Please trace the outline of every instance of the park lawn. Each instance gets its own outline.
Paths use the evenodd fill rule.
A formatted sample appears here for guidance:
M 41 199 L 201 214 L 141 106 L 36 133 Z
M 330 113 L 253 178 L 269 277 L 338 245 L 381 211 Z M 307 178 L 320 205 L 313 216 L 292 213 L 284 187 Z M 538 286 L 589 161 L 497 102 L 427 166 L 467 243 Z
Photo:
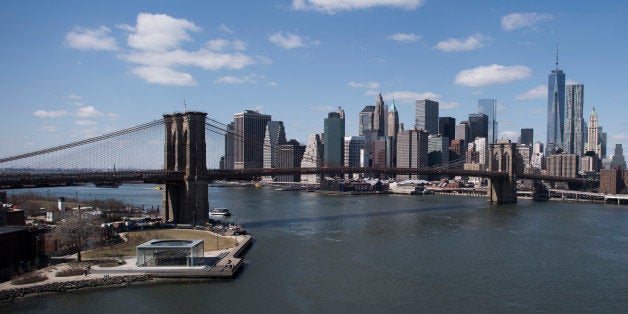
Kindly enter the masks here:
M 102 247 L 92 250 L 83 252 L 82 255 L 87 258 L 121 257 L 122 256 L 132 256 L 136 255 L 136 246 L 153 239 L 200 239 L 204 240 L 204 248 L 205 252 L 219 249 L 223 249 L 235 246 L 236 242 L 234 238 L 217 236 L 209 232 L 200 230 L 178 229 L 163 229 L 159 230 L 152 230 L 132 232 L 126 233 L 128 241 L 108 247 Z

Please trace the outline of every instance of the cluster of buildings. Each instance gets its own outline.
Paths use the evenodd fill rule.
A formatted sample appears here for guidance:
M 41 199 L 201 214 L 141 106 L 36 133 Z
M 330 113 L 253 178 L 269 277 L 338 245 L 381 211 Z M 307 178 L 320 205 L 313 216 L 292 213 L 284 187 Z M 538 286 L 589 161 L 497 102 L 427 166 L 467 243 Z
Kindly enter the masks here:
M 400 121 L 394 101 L 388 106 L 379 93 L 374 104 L 365 106 L 358 114 L 358 135 L 347 135 L 345 128 L 345 111 L 340 107 L 324 119 L 324 132 L 320 134 L 311 134 L 305 146 L 294 139 L 287 140 L 283 121 L 272 121 L 271 116 L 250 110 L 235 114 L 233 122 L 228 125 L 228 132 L 225 137 L 225 154 L 221 160 L 221 169 L 320 167 L 344 166 L 349 167 L 384 167 L 417 168 L 442 166 L 457 167 L 472 170 L 485 170 L 488 164 L 488 146 L 498 140 L 497 99 L 478 99 L 476 113 L 472 113 L 464 120 L 457 123 L 455 117 L 440 117 L 439 112 L 439 102 L 431 99 L 415 100 L 415 124 L 407 129 Z M 556 67 L 548 76 L 548 102 L 547 139 L 545 143 L 534 142 L 534 129 L 523 128 L 517 144 L 518 157 L 525 172 L 567 177 L 588 176 L 597 178 L 601 168 L 626 169 L 621 147 L 619 143 L 612 157 L 606 158 L 606 134 L 599 123 L 598 114 L 595 107 L 586 121 L 583 117 L 584 93 L 584 84 L 566 84 L 565 73 L 559 69 L 556 61 Z M 320 183 L 320 179 L 315 175 L 283 175 L 268 179 L 287 182 Z M 424 179 L 406 175 L 398 175 L 397 179 Z

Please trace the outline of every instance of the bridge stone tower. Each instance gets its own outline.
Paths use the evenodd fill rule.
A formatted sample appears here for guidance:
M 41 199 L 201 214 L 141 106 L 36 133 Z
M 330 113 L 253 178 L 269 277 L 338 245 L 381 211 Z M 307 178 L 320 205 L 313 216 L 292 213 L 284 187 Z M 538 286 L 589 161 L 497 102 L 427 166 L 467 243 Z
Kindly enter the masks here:
M 509 139 L 500 139 L 495 143 L 489 144 L 489 156 L 488 171 L 508 172 L 508 178 L 492 178 L 488 180 L 487 193 L 488 201 L 499 203 L 517 203 L 517 181 L 516 176 L 518 172 L 516 143 L 512 143 Z
M 205 125 L 206 113 L 200 112 L 184 112 L 164 115 L 165 128 L 164 171 L 185 171 L 184 182 L 166 182 L 162 200 L 162 221 L 167 222 L 189 224 L 195 224 L 208 220 L 208 184 L 206 158 Z

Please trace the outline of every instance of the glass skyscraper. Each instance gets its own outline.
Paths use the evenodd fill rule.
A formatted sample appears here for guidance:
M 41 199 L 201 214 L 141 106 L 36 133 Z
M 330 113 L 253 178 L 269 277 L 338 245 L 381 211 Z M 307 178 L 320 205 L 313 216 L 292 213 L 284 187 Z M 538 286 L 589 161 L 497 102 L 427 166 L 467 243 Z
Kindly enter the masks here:
M 438 120 L 439 114 L 439 102 L 427 99 L 423 99 L 421 100 L 416 100 L 415 117 L 415 128 L 425 130 L 429 132 L 429 134 L 438 134 L 438 130 L 439 124 Z
M 583 94 L 584 86 L 581 84 L 576 84 L 574 85 L 567 85 L 566 100 L 565 125 L 564 134 L 564 145 L 563 149 L 565 153 L 581 155 L 584 153 L 584 133 L 583 126 L 584 128 L 583 111 Z
M 546 156 L 552 155 L 554 153 L 559 149 L 563 149 L 564 140 L 565 108 L 565 75 L 563 71 L 558 68 L 558 60 L 557 58 L 556 67 L 548 77 L 548 102 Z
M 488 132 L 487 137 L 488 143 L 495 143 L 497 139 L 498 130 L 497 126 L 496 113 L 496 99 L 478 99 L 478 113 L 485 114 L 488 118 Z
M 326 166 L 342 166 L 344 158 L 344 148 L 345 126 L 345 112 L 339 107 L 338 111 L 328 113 L 328 117 L 324 119 L 324 161 Z

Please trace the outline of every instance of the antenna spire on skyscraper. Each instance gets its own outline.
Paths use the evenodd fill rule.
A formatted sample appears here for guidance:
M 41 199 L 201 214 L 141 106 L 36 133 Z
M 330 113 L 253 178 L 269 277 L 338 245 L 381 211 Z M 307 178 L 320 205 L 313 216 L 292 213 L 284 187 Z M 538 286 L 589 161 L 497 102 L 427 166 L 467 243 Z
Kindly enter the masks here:
M 557 41 L 556 46 L 556 68 L 557 70 L 559 66 L 558 65 L 558 58 L 559 48 L 559 44 Z

